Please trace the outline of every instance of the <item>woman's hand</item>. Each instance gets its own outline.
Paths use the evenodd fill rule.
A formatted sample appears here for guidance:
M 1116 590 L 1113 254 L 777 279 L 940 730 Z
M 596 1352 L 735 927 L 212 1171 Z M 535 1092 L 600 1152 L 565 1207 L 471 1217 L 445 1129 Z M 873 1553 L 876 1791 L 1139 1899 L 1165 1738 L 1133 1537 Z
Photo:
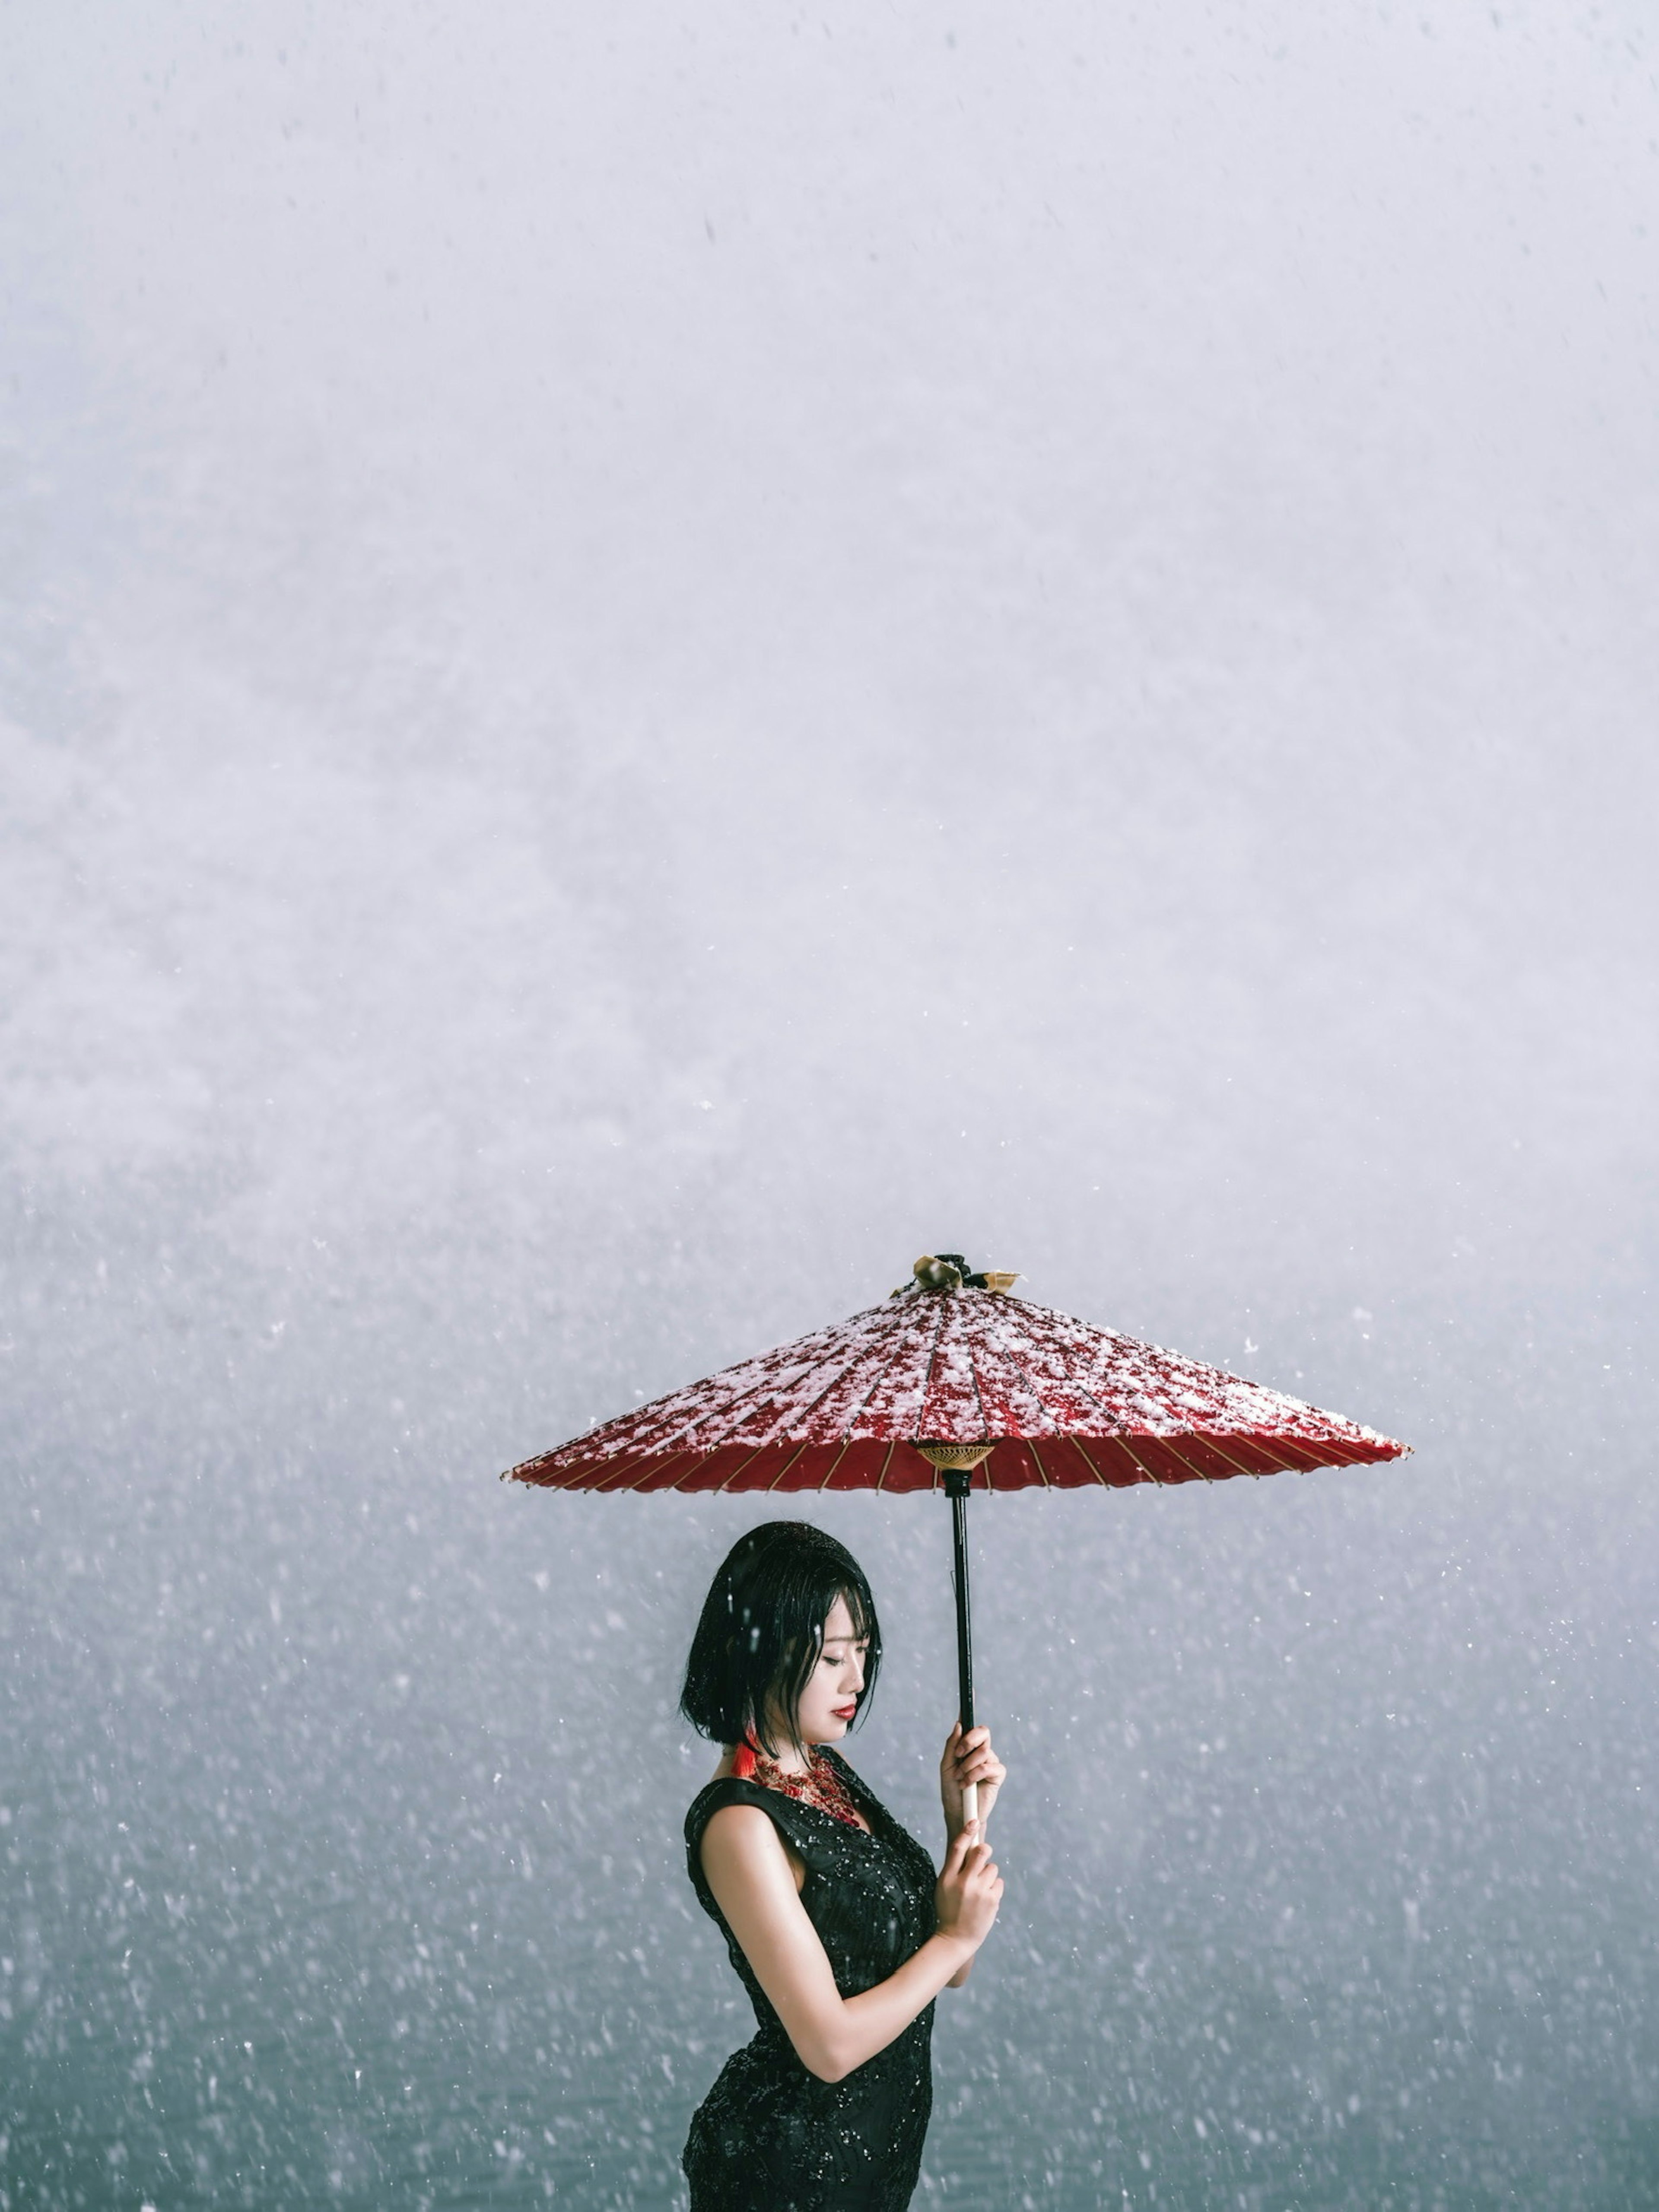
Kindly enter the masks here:
M 969 1823 L 951 1841 L 936 1887 L 935 1902 L 939 1934 L 963 1946 L 970 1959 L 988 1935 L 1003 1894 L 1005 1886 L 976 1823 Z
M 953 1726 L 945 1746 L 940 1765 L 941 1796 L 948 1838 L 954 1840 L 962 1832 L 963 1825 L 963 1790 L 969 1783 L 979 1785 L 978 1814 L 982 1832 L 1007 1771 L 992 1749 L 988 1729 L 980 1725 L 963 1734 L 959 1723 Z

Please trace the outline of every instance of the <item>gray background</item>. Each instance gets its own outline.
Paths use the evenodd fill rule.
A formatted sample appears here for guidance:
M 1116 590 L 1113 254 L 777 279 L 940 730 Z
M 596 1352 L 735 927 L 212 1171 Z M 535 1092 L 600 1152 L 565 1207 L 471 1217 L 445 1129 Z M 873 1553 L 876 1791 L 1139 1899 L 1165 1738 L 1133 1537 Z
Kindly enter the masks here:
M 672 1717 L 677 1668 L 708 1572 L 754 1505 L 508 1494 L 494 1472 L 599 1417 L 880 1297 L 939 1244 L 1024 1271 L 1030 1296 L 1220 1361 L 1413 1440 L 1402 1467 L 1188 1492 L 1003 1498 L 977 1511 L 984 1703 L 1015 1771 L 999 1825 L 1009 1901 L 974 1984 L 945 2008 L 925 2202 L 967 2207 L 1639 2207 L 1659 2197 L 1650 1299 L 1655 1239 L 1656 94 L 1650 16 L 1634 6 L 916 6 L 95 5 L 58 0 L 3 16 L 0 979 L 6 1533 L 0 1576 L 0 2207 L 672 2206 L 685 2118 L 743 2029 L 731 1976 L 676 1863 L 678 1817 L 707 1761 Z M 878 1583 L 891 1670 L 857 1756 L 921 1832 L 950 1701 L 945 1516 L 930 1500 L 824 1505 Z

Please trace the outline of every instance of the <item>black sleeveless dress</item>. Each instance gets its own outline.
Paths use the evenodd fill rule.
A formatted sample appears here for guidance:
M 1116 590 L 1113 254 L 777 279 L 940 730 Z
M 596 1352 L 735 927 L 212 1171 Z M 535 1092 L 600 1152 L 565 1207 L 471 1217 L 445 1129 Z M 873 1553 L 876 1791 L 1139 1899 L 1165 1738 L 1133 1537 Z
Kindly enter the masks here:
M 756 1804 L 766 1812 L 806 1869 L 801 1900 L 824 1946 L 841 1995 L 851 1996 L 889 1978 L 935 1931 L 935 1870 L 927 1853 L 827 1746 L 816 1755 L 832 1760 L 872 1832 L 868 1834 L 817 1808 L 751 1782 L 724 1778 L 710 1783 L 693 1802 L 685 1821 L 689 1872 L 699 1901 L 720 1928 L 759 2022 L 756 2037 L 729 2059 L 691 2124 L 682 2163 L 690 2185 L 690 2212 L 904 2212 L 915 2186 L 930 2111 L 932 2002 L 892 2043 L 837 2083 L 823 2081 L 803 2065 L 712 1896 L 699 1861 L 703 1832 L 712 1814 L 729 1804 Z

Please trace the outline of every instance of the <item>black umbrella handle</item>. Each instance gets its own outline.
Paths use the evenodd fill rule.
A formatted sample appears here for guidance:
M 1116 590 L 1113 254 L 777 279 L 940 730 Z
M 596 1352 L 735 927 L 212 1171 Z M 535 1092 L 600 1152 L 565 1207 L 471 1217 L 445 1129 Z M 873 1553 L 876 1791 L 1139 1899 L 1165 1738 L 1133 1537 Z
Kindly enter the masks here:
M 951 1504 L 959 1693 L 959 1721 L 964 1735 L 975 1726 L 969 1565 L 965 1516 L 972 1475 L 969 1470 L 945 1469 L 945 1489 Z M 963 1789 L 963 1814 L 966 1820 L 978 1820 L 978 1784 L 969 1783 Z

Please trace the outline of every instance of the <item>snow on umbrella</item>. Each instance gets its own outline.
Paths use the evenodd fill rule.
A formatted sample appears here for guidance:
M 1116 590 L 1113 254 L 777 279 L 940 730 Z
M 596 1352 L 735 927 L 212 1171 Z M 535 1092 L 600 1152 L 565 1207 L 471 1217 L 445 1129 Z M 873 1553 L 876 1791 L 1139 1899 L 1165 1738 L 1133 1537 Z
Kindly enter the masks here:
M 969 1491 L 1170 1484 L 1395 1460 L 1409 1448 L 1371 1430 L 1208 1365 L 1012 1295 L 1012 1273 L 971 1272 L 958 1255 L 937 1255 L 916 1261 L 912 1283 L 875 1306 L 650 1402 L 509 1470 L 503 1478 L 544 1487 L 605 1491 L 943 1491 L 952 1500 L 961 1724 L 975 1725 L 965 1508 Z

